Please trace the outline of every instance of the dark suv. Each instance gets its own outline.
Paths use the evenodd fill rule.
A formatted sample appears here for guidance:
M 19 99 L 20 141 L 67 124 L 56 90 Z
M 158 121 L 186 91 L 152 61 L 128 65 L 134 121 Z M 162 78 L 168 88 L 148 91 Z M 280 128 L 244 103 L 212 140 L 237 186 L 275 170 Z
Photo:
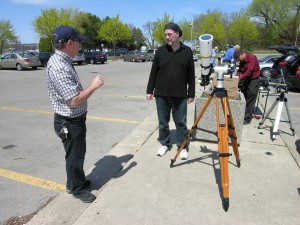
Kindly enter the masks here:
M 87 52 L 84 54 L 86 62 L 92 64 L 94 64 L 99 62 L 103 64 L 107 61 L 107 59 L 106 54 L 105 54 L 101 52 L 96 51 L 94 52 Z
M 41 62 L 41 66 L 42 66 L 46 67 L 47 65 L 47 63 L 53 53 L 51 52 L 39 52 L 37 55 Z
M 296 88 L 300 89 L 300 72 L 299 74 L 300 68 L 300 50 L 294 46 L 270 46 L 269 49 L 274 49 L 278 51 L 278 52 L 282 54 L 282 56 L 276 60 L 274 62 L 271 72 L 271 78 L 275 79 L 282 78 L 282 74 L 283 76 L 285 81 L 289 88 Z

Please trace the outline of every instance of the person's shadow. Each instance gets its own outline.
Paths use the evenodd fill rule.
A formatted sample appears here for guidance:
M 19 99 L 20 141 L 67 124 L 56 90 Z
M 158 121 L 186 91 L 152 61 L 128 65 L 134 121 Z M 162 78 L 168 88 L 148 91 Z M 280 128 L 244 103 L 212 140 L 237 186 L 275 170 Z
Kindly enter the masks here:
M 123 168 L 122 163 L 125 163 L 130 160 L 133 156 L 132 154 L 128 154 L 120 157 L 117 157 L 113 155 L 106 155 L 95 164 L 95 167 L 90 174 L 87 175 L 86 178 L 92 181 L 92 185 L 90 189 L 94 190 L 98 190 L 113 178 L 118 178 L 124 175 L 129 170 L 138 164 L 135 161 L 131 162 L 129 166 L 126 169 L 122 170 Z
M 295 143 L 296 149 L 299 155 L 300 155 L 300 139 L 298 139 Z

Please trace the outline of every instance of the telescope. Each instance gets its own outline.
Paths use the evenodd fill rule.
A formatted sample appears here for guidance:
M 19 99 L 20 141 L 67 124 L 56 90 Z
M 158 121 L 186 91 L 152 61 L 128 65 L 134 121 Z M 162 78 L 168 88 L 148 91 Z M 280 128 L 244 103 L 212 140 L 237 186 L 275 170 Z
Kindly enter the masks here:
M 203 86 L 205 86 L 209 84 L 209 76 L 211 75 L 213 66 L 210 61 L 212 52 L 212 48 L 213 36 L 209 34 L 204 34 L 199 37 L 200 47 L 201 63 L 201 81 L 200 85 Z
M 231 74 L 231 78 L 234 70 L 234 66 L 230 64 L 226 64 L 222 66 L 215 66 L 215 68 L 211 62 L 212 44 L 213 40 L 213 36 L 210 34 L 204 34 L 199 37 L 200 47 L 200 54 L 202 58 L 201 61 L 201 80 L 200 84 L 201 86 L 205 86 L 209 84 L 209 78 L 212 73 L 215 72 L 218 74 L 217 77 L 217 83 L 216 88 L 224 88 L 223 83 L 224 78 L 224 74 Z

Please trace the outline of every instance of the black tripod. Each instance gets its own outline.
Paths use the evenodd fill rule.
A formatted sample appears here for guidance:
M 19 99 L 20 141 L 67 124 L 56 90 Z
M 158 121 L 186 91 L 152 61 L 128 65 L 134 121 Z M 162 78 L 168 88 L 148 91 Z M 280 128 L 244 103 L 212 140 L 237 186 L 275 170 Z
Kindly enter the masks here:
M 288 100 L 285 96 L 285 92 L 281 92 L 279 96 L 280 97 L 277 97 L 275 101 L 270 108 L 266 114 L 266 115 L 260 123 L 259 124 L 259 130 L 265 121 L 267 117 L 268 118 L 270 114 L 276 105 L 279 104 L 278 107 L 274 125 L 273 124 L 272 138 L 273 142 L 275 140 L 276 136 L 278 133 L 278 129 L 282 111 L 283 107 L 283 104 L 285 104 L 286 112 L 287 110 L 288 121 L 283 121 L 285 122 L 289 122 L 290 124 L 290 128 L 292 132 L 293 137 L 295 133 L 292 122 L 288 106 Z

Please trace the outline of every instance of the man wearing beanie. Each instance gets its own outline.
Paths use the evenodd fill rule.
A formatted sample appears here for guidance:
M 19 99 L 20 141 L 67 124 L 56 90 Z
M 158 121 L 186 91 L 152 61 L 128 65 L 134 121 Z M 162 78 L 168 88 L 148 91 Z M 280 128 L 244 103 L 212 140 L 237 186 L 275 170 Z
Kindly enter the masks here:
M 169 127 L 170 115 L 171 111 L 176 128 L 176 144 L 179 149 L 188 132 L 186 124 L 187 118 L 187 104 L 194 101 L 195 93 L 195 73 L 192 49 L 180 42 L 180 37 L 182 36 L 182 32 L 180 28 L 176 23 L 170 22 L 164 26 L 164 33 L 166 44 L 158 48 L 154 58 L 151 70 L 147 87 L 147 92 L 146 96 L 147 100 L 152 100 L 155 96 L 159 123 L 159 135 L 158 140 L 161 145 L 157 152 L 157 156 L 162 156 L 172 147 L 170 141 L 170 131 Z M 187 145 L 182 150 L 180 154 L 180 159 L 188 159 Z

